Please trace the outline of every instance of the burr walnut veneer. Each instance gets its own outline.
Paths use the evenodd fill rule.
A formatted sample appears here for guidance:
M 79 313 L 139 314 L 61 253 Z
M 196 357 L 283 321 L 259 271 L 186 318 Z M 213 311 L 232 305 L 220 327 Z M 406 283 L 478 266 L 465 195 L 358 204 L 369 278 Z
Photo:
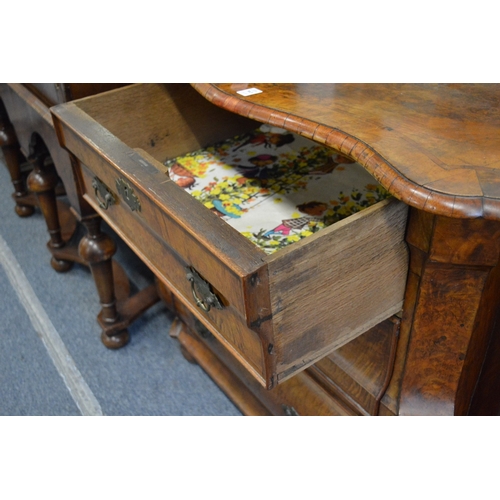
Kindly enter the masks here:
M 497 86 L 471 85 L 197 84 L 137 84 L 51 108 L 60 144 L 71 153 L 78 188 L 85 201 L 116 230 L 157 275 L 160 294 L 181 319 L 172 330 L 188 356 L 199 362 L 246 414 L 260 414 L 484 414 L 497 412 L 498 354 L 497 326 L 499 285 L 500 192 L 499 121 Z M 394 196 L 271 255 L 265 254 L 170 180 L 163 164 L 167 160 L 255 128 L 260 122 L 281 128 L 323 144 L 359 163 Z M 89 237 L 82 248 L 93 269 L 104 310 L 112 296 L 108 274 L 99 271 L 113 253 L 102 251 L 97 237 Z M 108 316 L 106 322 L 118 324 L 113 334 L 120 339 L 119 318 Z M 243 97 L 238 91 L 257 87 L 261 92 Z M 202 287 L 215 301 L 199 299 Z

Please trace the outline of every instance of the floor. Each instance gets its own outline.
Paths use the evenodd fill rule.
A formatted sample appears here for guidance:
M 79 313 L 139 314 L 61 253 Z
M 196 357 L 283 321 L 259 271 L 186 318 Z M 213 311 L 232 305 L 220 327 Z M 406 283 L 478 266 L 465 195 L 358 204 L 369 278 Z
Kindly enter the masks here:
M 60 274 L 51 269 L 49 252 L 46 247 L 48 236 L 44 220 L 38 208 L 31 217 L 21 219 L 15 213 L 11 194 L 13 190 L 4 160 L 0 153 L 0 320 L 0 415 L 22 416 L 27 415 L 101 415 L 116 416 L 173 415 L 238 416 L 240 412 L 199 366 L 188 363 L 180 352 L 177 342 L 169 336 L 169 327 L 173 318 L 162 303 L 156 305 L 130 327 L 131 341 L 126 347 L 116 351 L 105 349 L 100 340 L 100 330 L 96 322 L 99 306 L 94 284 L 87 267 L 76 265 L 67 273 Z M 119 245 L 116 258 L 126 270 L 136 290 L 152 282 L 152 274 L 126 246 L 107 228 Z

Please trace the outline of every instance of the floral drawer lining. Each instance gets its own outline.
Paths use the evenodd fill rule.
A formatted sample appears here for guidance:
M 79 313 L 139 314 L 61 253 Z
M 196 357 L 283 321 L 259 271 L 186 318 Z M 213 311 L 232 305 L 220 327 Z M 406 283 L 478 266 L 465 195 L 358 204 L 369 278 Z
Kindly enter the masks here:
M 361 166 L 325 147 L 284 130 L 263 125 L 251 134 L 236 137 L 166 162 L 171 179 L 233 227 L 269 254 L 316 232 L 390 196 Z

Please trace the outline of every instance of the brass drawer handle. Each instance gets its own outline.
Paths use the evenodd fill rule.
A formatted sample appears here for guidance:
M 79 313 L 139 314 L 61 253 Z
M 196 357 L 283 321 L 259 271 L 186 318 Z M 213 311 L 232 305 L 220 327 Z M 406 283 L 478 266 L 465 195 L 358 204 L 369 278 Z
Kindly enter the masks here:
M 92 186 L 94 189 L 95 196 L 98 202 L 100 209 L 107 210 L 109 206 L 115 204 L 115 199 L 112 193 L 108 188 L 98 177 L 94 177 L 92 182 Z
M 206 312 L 210 311 L 211 307 L 215 307 L 217 309 L 222 309 L 222 305 L 217 296 L 211 291 L 209 283 L 202 279 L 193 267 L 186 267 L 187 272 L 186 277 L 191 283 L 191 289 L 196 305 Z M 200 294 L 201 298 L 197 295 Z

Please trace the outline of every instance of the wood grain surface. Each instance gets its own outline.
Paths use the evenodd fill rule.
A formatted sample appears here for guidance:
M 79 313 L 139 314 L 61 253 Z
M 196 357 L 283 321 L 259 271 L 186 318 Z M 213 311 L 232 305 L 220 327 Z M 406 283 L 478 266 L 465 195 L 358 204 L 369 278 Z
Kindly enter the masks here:
M 192 84 L 202 95 L 214 104 L 244 116 L 281 127 L 327 145 L 358 161 L 393 195 L 411 206 L 441 215 L 457 218 L 475 218 L 500 219 L 500 143 L 499 139 L 500 117 L 500 86 L 494 84 L 274 84 L 251 83 L 247 84 Z M 236 92 L 247 88 L 258 88 L 262 93 L 244 97 Z

